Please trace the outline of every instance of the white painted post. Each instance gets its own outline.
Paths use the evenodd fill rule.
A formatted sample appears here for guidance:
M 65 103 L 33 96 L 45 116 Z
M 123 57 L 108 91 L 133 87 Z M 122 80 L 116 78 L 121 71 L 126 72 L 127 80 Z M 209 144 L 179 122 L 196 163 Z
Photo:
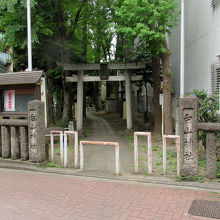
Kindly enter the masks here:
M 78 166 L 78 132 L 76 131 L 64 131 L 64 167 L 66 167 L 68 156 L 68 135 L 74 135 L 74 153 L 75 157 L 74 155 L 75 161 L 75 168 L 79 167 Z
M 119 145 L 118 142 L 115 146 L 115 153 L 116 167 L 116 175 L 119 175 L 120 173 L 119 157 Z
M 60 133 L 60 156 L 61 164 L 64 164 L 64 154 L 63 156 L 64 152 L 63 141 L 63 133 L 64 132 Z
M 126 69 L 125 74 L 125 85 L 126 101 L 126 106 L 127 122 L 127 129 L 130 130 L 132 129 L 132 112 L 131 95 L 131 81 L 130 74 Z
M 75 132 L 75 153 L 74 151 L 75 155 L 75 168 L 78 168 L 78 132 Z
M 180 159 L 180 137 L 181 136 L 177 137 L 176 141 L 177 149 L 177 175 L 179 178 L 180 174 L 180 165 L 181 167 Z
M 53 161 L 54 157 L 53 159 L 54 155 L 54 141 L 53 136 L 54 135 L 50 134 L 50 138 L 51 148 L 51 160 L 53 163 L 54 159 Z
M 51 151 L 51 160 L 53 163 L 54 157 L 54 136 L 58 136 L 59 134 L 60 138 L 60 150 L 61 164 L 63 164 L 63 132 L 61 131 L 50 131 L 50 135 Z
M 65 131 L 64 134 L 64 167 L 68 166 L 67 165 L 67 155 L 68 157 L 67 152 L 67 135 Z
M 134 157 L 135 171 L 136 175 L 138 172 L 138 138 L 135 132 L 134 134 Z
M 152 174 L 152 146 L 151 142 L 152 144 L 151 139 L 151 133 L 148 133 L 147 137 L 148 135 L 148 174 Z
M 83 171 L 84 169 L 84 155 L 83 148 L 83 144 L 84 143 L 80 142 L 80 170 Z
M 83 129 L 83 71 L 79 71 L 78 74 L 77 91 L 77 130 L 80 131 Z
M 166 138 L 172 139 L 176 139 L 177 155 L 177 176 L 180 176 L 180 165 L 181 167 L 180 158 L 180 136 L 178 135 L 163 135 L 163 172 L 165 176 L 166 172 L 166 168 L 167 158 L 166 154 L 167 150 L 166 143 Z
M 163 173 L 165 176 L 166 172 L 166 165 L 167 161 L 166 152 L 167 152 L 166 147 L 166 138 L 163 134 Z
M 84 169 L 84 151 L 83 146 L 84 144 L 95 145 L 100 145 L 111 146 L 115 146 L 115 154 L 116 170 L 116 175 L 119 175 L 120 173 L 120 168 L 119 151 L 119 143 L 117 142 L 110 142 L 94 141 L 80 141 L 80 170 L 83 171 Z
M 147 143 L 148 149 L 148 174 L 152 174 L 152 151 L 151 136 L 151 132 L 134 132 L 134 156 L 135 172 L 137 175 L 138 171 L 138 136 L 147 136 L 148 138 L 148 145 Z

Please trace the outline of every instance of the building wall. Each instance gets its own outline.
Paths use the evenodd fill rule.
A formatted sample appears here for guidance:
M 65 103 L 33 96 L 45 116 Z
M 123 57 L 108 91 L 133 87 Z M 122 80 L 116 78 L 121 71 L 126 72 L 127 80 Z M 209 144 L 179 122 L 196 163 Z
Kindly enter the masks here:
M 218 62 L 216 55 L 220 53 L 220 3 L 215 8 L 211 7 L 211 0 L 185 0 L 185 93 L 190 92 L 194 89 L 204 89 L 211 93 L 211 70 L 210 65 Z M 172 32 L 169 42 L 170 49 L 172 53 L 171 58 L 171 68 L 173 73 L 172 80 L 174 90 L 178 96 L 179 94 L 179 88 L 180 84 L 179 80 L 180 68 L 180 24 Z M 181 0 L 178 0 L 180 5 Z

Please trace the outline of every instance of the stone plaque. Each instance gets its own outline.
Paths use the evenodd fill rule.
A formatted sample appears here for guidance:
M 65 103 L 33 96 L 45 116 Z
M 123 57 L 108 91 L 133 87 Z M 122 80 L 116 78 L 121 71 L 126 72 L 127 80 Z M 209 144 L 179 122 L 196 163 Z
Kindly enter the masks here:
M 180 128 L 179 127 L 180 135 L 180 149 L 181 169 L 181 175 L 184 176 L 189 176 L 198 174 L 198 156 L 197 123 L 198 118 L 197 120 L 198 103 L 196 98 L 190 96 L 185 98 L 181 99 L 180 104 L 179 124 Z
M 45 138 L 44 133 L 45 129 L 44 110 L 44 103 L 40 101 L 36 100 L 35 100 L 28 103 L 28 112 L 29 130 L 28 134 L 29 138 L 29 160 L 32 162 L 38 162 L 36 163 L 43 162 L 45 159 Z
M 184 141 L 183 146 L 183 150 L 184 156 L 183 154 L 184 159 L 184 163 L 192 163 L 190 162 L 194 160 L 193 155 L 192 144 L 193 146 L 192 138 L 193 140 L 192 131 L 192 126 L 193 120 L 192 122 L 193 114 L 193 109 L 185 109 L 183 113 L 184 117 L 184 135 L 183 139 Z

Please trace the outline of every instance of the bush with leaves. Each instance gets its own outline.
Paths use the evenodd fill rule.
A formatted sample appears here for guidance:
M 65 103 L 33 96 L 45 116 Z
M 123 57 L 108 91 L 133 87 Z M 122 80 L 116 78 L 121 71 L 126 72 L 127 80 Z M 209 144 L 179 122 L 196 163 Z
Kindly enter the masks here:
M 208 95 L 208 93 L 204 90 L 193 90 L 193 92 L 196 96 L 198 98 L 199 106 L 198 117 L 199 115 L 199 121 L 204 122 L 220 122 L 220 116 L 218 112 L 219 108 L 219 103 L 217 97 L 212 95 Z M 206 133 L 203 131 L 199 131 L 199 139 L 202 140 L 203 145 L 206 149 Z M 217 132 L 218 143 L 217 146 L 218 152 L 220 148 L 219 144 L 220 140 L 220 132 Z M 220 160 L 220 156 L 217 157 L 219 157 L 218 159 Z

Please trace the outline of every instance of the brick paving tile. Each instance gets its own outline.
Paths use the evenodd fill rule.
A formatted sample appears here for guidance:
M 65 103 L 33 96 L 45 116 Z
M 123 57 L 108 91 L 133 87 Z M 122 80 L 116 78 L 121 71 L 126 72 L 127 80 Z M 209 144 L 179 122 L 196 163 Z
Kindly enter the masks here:
M 188 211 L 194 199 L 206 199 L 216 201 L 220 201 L 220 196 L 217 194 L 201 191 L 162 186 L 154 186 L 145 184 L 96 179 L 92 178 L 79 177 L 31 172 L 14 170 L 0 169 L 0 220 L 87 220 L 91 219 L 98 220 L 134 220 L 153 219 L 175 220 L 199 219 L 204 220 L 209 218 L 188 215 Z

